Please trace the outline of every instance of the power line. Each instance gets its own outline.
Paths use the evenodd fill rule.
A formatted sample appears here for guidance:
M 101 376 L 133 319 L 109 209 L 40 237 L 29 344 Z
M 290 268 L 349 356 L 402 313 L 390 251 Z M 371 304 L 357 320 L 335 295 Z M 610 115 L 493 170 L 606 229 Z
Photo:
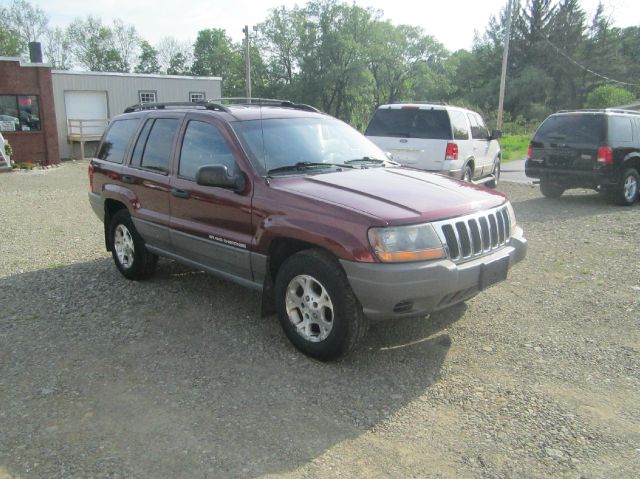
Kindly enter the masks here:
M 562 51 L 544 35 L 541 35 L 547 43 L 548 43 L 561 55 L 567 59 L 575 65 L 593 75 L 603 79 L 607 81 L 629 86 L 633 86 L 635 87 L 640 86 L 640 84 L 626 82 L 610 78 L 606 76 L 594 71 L 587 67 L 581 64 L 572 58 Z

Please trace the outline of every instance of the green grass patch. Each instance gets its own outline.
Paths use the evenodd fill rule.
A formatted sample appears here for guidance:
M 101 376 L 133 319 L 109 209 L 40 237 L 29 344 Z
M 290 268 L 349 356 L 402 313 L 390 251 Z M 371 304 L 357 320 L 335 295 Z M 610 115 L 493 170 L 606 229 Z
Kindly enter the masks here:
M 66 265 L 62 263 L 51 263 L 47 265 L 48 270 L 49 269 L 57 269 L 62 268 Z
M 507 162 L 516 159 L 520 159 L 526 156 L 528 146 L 531 139 L 531 135 L 506 135 L 501 138 L 500 142 L 502 154 L 502 162 Z

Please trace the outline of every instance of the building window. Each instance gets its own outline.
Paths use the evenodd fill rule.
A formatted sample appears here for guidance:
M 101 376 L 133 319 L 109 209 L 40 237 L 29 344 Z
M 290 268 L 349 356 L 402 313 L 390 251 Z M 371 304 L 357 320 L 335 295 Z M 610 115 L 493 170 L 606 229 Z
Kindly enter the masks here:
M 205 101 L 205 93 L 203 92 L 190 92 L 189 95 L 189 100 L 190 102 L 194 102 Z
M 0 95 L 0 131 L 39 131 L 41 128 L 41 124 L 39 106 L 39 100 L 37 96 L 29 95 Z
M 157 102 L 157 92 L 155 91 L 139 91 L 139 103 L 153 103 Z

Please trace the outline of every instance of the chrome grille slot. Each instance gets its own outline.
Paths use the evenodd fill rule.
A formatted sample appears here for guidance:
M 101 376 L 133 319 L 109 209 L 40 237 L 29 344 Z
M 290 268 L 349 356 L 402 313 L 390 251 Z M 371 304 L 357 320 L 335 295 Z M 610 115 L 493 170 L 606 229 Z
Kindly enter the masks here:
M 511 225 L 508 209 L 505 205 L 491 210 L 432 223 L 440 239 L 445 246 L 449 259 L 456 263 L 459 263 L 484 256 L 508 244 L 511 236 Z
M 489 214 L 488 217 L 490 228 L 491 242 L 491 246 L 494 247 L 498 245 L 498 234 L 496 220 L 494 214 Z
M 471 247 L 470 237 L 468 231 L 467 226 L 465 222 L 456 222 L 456 228 L 458 235 L 459 243 L 461 247 L 461 252 L 463 257 L 467 257 L 471 255 L 472 248 Z

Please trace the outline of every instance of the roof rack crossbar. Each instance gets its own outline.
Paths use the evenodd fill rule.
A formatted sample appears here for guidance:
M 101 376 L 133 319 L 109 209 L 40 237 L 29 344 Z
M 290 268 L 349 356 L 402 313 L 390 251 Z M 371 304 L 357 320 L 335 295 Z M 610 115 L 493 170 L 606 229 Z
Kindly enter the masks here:
M 209 110 L 229 112 L 229 109 L 223 105 L 209 101 L 198 101 L 196 102 L 163 102 L 143 103 L 130 106 L 125 109 L 123 113 L 129 113 L 137 111 L 150 110 L 161 110 L 173 108 L 202 108 Z
M 314 112 L 319 112 L 321 111 L 311 105 L 300 103 L 296 103 L 288 100 L 265 98 L 258 98 L 254 97 L 250 98 L 246 97 L 227 97 L 223 98 L 218 98 L 208 101 L 219 102 L 238 102 L 234 104 L 251 105 L 280 106 Z

